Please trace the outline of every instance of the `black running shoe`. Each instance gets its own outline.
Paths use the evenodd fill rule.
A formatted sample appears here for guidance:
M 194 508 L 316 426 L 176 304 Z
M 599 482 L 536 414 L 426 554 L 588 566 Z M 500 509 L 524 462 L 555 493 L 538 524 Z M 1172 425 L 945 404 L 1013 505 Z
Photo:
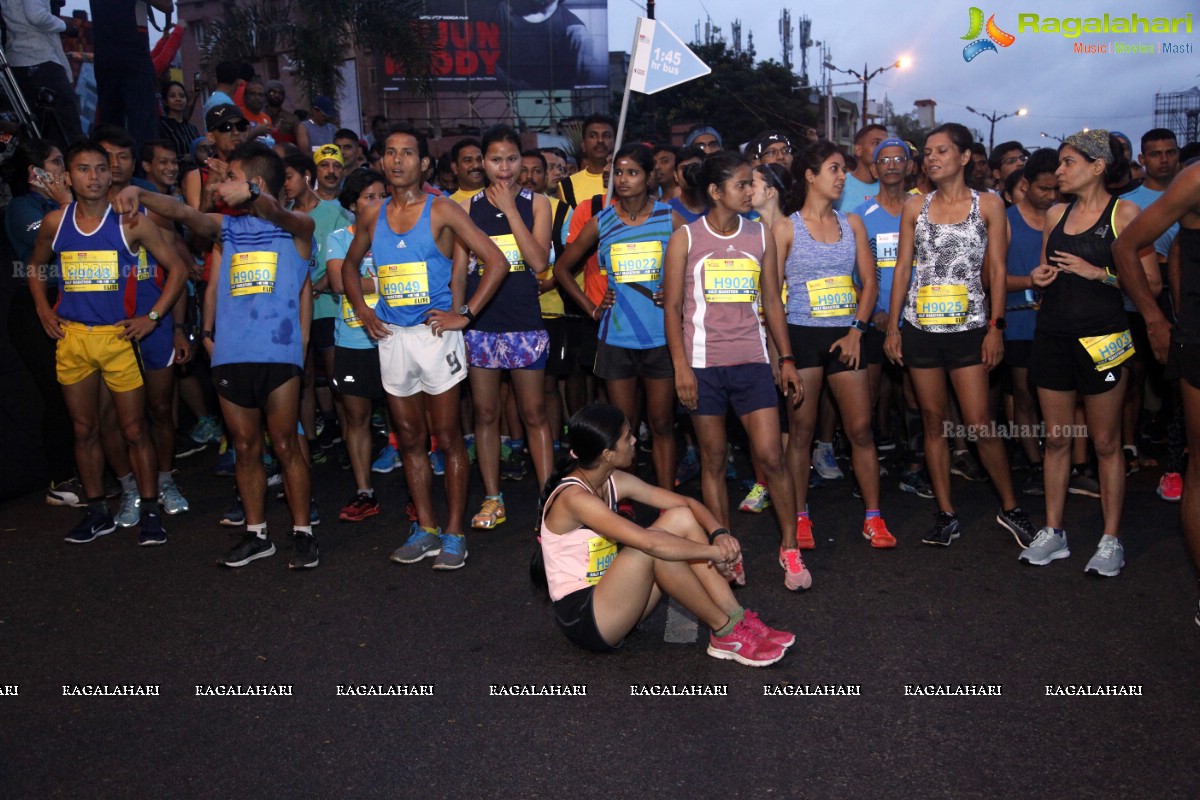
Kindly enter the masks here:
M 319 553 L 314 534 L 293 531 L 294 551 L 288 562 L 289 569 L 306 569 L 318 567 L 319 562 Z
M 74 544 L 88 543 L 99 537 L 113 532 L 117 528 L 111 514 L 101 514 L 89 508 L 85 514 L 84 519 L 70 531 L 65 538 L 66 542 Z
M 958 518 L 953 514 L 942 512 L 938 512 L 935 518 L 935 523 L 930 532 L 923 537 L 922 542 L 929 545 L 948 546 L 959 537 L 961 532 Z
M 1013 535 L 1021 549 L 1029 548 L 1037 534 L 1027 514 L 1021 508 L 1017 507 L 1009 511 L 1000 510 L 996 517 L 996 521 Z
M 255 560 L 273 555 L 276 551 L 273 543 L 267 538 L 261 538 L 253 532 L 247 532 L 239 544 L 231 550 L 221 559 L 220 563 L 229 567 L 239 567 L 244 566 Z
M 143 510 L 140 519 L 139 546 L 156 546 L 166 544 L 167 536 L 159 514 Z

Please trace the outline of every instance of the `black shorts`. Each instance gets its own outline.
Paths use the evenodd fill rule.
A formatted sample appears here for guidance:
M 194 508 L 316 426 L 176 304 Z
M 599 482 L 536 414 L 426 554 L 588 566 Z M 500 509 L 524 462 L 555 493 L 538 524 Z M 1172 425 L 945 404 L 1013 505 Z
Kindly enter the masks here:
M 548 355 L 545 370 L 546 375 L 557 377 L 566 377 L 572 374 L 572 354 L 569 347 L 569 329 L 574 321 L 564 317 L 549 317 L 542 320 L 548 335 Z
M 901 329 L 903 363 L 910 368 L 939 368 L 951 370 L 983 364 L 982 347 L 988 329 L 986 326 L 971 330 L 952 332 L 927 332 L 915 325 L 905 324 Z
M 620 647 L 620 643 L 614 646 L 608 643 L 601 635 L 595 623 L 593 601 L 595 586 L 589 586 L 569 594 L 553 603 L 555 619 L 559 627 L 570 641 L 582 648 L 594 652 L 611 652 Z
M 873 365 L 882 364 L 886 361 L 884 350 L 884 345 L 885 339 L 884 332 L 872 326 L 863 334 L 863 354 L 866 365 Z
M 1075 337 L 1035 332 L 1029 368 L 1029 379 L 1031 386 L 1047 390 L 1067 392 L 1073 391 L 1083 395 L 1095 395 L 1102 394 L 1116 387 L 1121 377 L 1121 369 L 1128 365 L 1128 361 L 1108 369 L 1098 370 L 1096 363 L 1083 344 Z
M 265 410 L 270 394 L 290 380 L 302 376 L 302 369 L 292 364 L 262 363 L 232 363 L 212 367 L 211 372 L 214 387 L 219 396 L 236 405 L 247 408 L 257 408 Z
M 1004 344 L 1004 364 L 1011 368 L 1020 368 L 1025 369 L 1029 367 L 1033 344 L 1033 340 L 1006 340 Z
M 839 359 L 840 352 L 830 352 L 830 348 L 834 342 L 846 335 L 848 326 L 831 327 L 803 326 L 788 324 L 789 340 L 795 360 L 795 366 L 797 370 L 819 368 L 829 375 L 854 370 Z M 860 336 L 859 347 L 859 369 L 865 368 L 865 344 Z
M 312 319 L 310 330 L 310 346 L 319 351 L 329 350 L 335 347 L 335 321 L 333 317 Z
M 1127 313 L 1129 328 L 1136 353 L 1125 364 L 1132 368 L 1135 361 L 1139 364 L 1144 365 L 1153 362 L 1154 358 L 1144 318 L 1142 314 L 1135 311 Z
M 674 374 L 673 366 L 668 347 L 664 345 L 643 350 L 626 348 L 599 342 L 597 348 L 597 355 L 593 372 L 596 377 L 606 380 L 623 380 L 640 377 L 651 379 L 662 379 L 673 378 Z
M 588 318 L 577 318 L 574 325 L 568 331 L 569 348 L 573 344 L 577 349 L 578 358 L 573 364 L 573 370 L 571 374 L 583 374 L 590 373 L 592 367 L 595 363 L 598 350 L 599 323 Z M 571 342 L 571 337 L 577 337 L 577 342 Z
M 1185 381 L 1194 388 L 1200 390 L 1200 344 L 1183 344 L 1172 340 L 1168 354 L 1166 370 L 1166 375 L 1169 379 Z
M 331 384 L 334 390 L 346 395 L 374 400 L 382 399 L 384 395 L 382 383 L 378 350 L 374 347 L 358 349 L 337 346 L 334 350 L 334 374 L 331 378 Z

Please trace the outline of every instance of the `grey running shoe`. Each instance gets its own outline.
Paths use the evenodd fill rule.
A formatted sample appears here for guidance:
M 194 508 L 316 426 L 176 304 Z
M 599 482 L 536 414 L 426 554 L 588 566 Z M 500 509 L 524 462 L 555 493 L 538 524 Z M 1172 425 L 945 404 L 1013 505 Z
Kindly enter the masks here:
M 839 480 L 844 478 L 844 474 L 837 462 L 832 444 L 824 443 L 818 443 L 812 452 L 812 467 L 824 480 Z
M 434 561 L 433 568 L 439 570 L 456 570 L 464 566 L 468 553 L 465 541 L 465 536 L 453 534 L 440 534 L 440 552 Z
M 120 509 L 113 519 L 118 527 L 128 528 L 138 524 L 141 516 L 140 509 L 140 497 L 136 489 L 131 491 L 127 491 L 122 494 Z
M 972 482 L 985 482 L 989 479 L 987 475 L 970 451 L 955 453 L 952 460 L 951 473 Z
M 159 500 L 166 514 L 171 515 L 175 515 L 189 510 L 189 504 L 180 491 L 176 484 L 173 480 L 168 480 L 160 487 Z
M 1096 498 L 1100 498 L 1100 485 L 1097 479 L 1092 475 L 1086 472 L 1082 473 L 1073 471 L 1069 479 L 1068 492 L 1071 494 Z
M 1085 567 L 1085 573 L 1096 574 L 1107 577 L 1116 577 L 1125 565 L 1123 547 L 1118 538 L 1114 536 L 1104 535 L 1101 539 L 1096 552 Z
M 422 529 L 418 523 L 414 522 L 411 527 L 410 536 L 402 546 L 393 552 L 390 558 L 397 563 L 408 564 L 418 562 L 425 558 L 439 555 L 443 543 L 440 537 L 441 533 L 439 528 L 436 533 L 431 533 Z
M 1041 566 L 1046 565 L 1055 560 L 1070 557 L 1070 552 L 1065 531 L 1044 526 L 1038 533 L 1030 545 L 1019 555 L 1019 559 L 1033 565 Z

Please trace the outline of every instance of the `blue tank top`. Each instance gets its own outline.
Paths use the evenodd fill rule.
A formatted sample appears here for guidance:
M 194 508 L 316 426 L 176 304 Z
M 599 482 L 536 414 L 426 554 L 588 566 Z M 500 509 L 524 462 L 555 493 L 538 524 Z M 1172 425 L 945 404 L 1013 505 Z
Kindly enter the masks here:
M 835 212 L 840 232 L 838 241 L 831 243 L 817 242 L 810 234 L 799 212 L 795 212 L 789 218 L 793 225 L 793 244 L 785 265 L 785 279 L 787 287 L 787 322 L 793 325 L 817 327 L 844 327 L 849 325 L 857 310 L 857 292 L 853 278 L 856 262 L 855 236 L 844 213 Z
M 405 327 L 423 324 L 430 310 L 450 311 L 452 303 L 451 287 L 452 260 L 440 251 L 432 234 L 431 209 L 436 199 L 432 195 L 427 197 L 419 218 L 410 230 L 399 233 L 392 231 L 387 219 L 387 208 L 391 201 L 389 196 L 381 206 L 372 237 L 372 252 L 375 258 L 381 298 L 375 314 L 382 322 Z
M 598 338 L 608 344 L 629 349 L 645 350 L 666 345 L 663 309 L 654 303 L 653 294 L 661 285 L 662 267 L 667 243 L 673 231 L 671 207 L 655 201 L 651 213 L 640 225 L 630 226 L 621 221 L 612 206 L 604 208 L 596 218 L 599 234 L 598 256 L 602 268 L 607 274 L 608 287 L 615 292 L 615 304 L 605 312 L 600 322 Z
M 536 275 L 526 265 L 506 217 L 487 200 L 485 193 L 481 191 L 472 198 L 469 213 L 473 223 L 494 241 L 509 261 L 510 269 L 496 293 L 485 308 L 478 315 L 472 329 L 485 332 L 502 333 L 543 330 Z M 533 230 L 533 196 L 528 190 L 523 190 L 515 197 L 518 212 L 529 231 Z M 483 264 L 472 254 L 467 276 L 467 299 L 474 294 L 483 276 Z
M 1013 206 L 1006 210 L 1011 234 L 1006 257 L 1007 274 L 1017 276 L 1028 276 L 1040 264 L 1043 234 L 1026 223 L 1017 206 Z M 1037 314 L 1024 290 L 1007 293 L 1005 317 L 1008 326 L 1004 334 L 1005 340 L 1033 340 Z
M 692 223 L 704 216 L 705 212 L 695 213 L 689 210 L 683 203 L 679 197 L 675 197 L 670 199 L 667 203 L 672 210 L 680 215 L 686 223 Z
M 340 308 L 335 320 L 335 346 L 352 349 L 370 349 L 376 347 L 376 343 L 369 337 L 348 300 L 344 294 L 339 296 Z M 345 228 L 339 229 L 329 234 L 324 252 L 326 260 L 344 260 L 354 236 L 354 225 Z M 360 276 L 364 277 L 376 275 L 372 251 L 368 251 L 361 261 L 360 268 Z M 377 292 L 363 292 L 363 298 L 367 305 L 373 309 L 377 308 L 380 297 Z
M 129 248 L 118 215 L 114 214 L 109 206 L 98 228 L 90 234 L 81 233 L 76 223 L 76 202 L 71 202 L 64 211 L 52 245 L 59 262 L 58 280 L 59 298 L 55 312 L 63 319 L 88 325 L 112 325 L 137 313 L 137 253 Z
M 861 216 L 875 262 L 879 293 L 876 303 L 876 311 L 889 312 L 890 300 L 898 248 L 900 224 L 900 215 L 892 215 L 873 198 L 865 201 L 856 208 L 854 212 Z
M 222 220 L 222 250 L 217 279 L 216 325 L 212 366 L 235 363 L 271 363 L 303 365 L 303 332 L 300 327 L 300 294 L 311 265 L 297 253 L 291 234 L 265 220 L 253 216 L 227 217 Z

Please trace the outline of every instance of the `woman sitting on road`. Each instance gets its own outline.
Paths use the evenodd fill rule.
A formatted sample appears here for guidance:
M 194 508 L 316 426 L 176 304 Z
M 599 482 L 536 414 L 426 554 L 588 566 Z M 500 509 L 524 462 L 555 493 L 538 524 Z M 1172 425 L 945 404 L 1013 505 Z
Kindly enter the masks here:
M 635 457 L 635 438 L 623 413 L 612 405 L 594 404 L 581 409 L 569 422 L 570 453 L 546 485 L 539 549 L 531 570 L 536 585 L 547 585 L 557 623 L 569 640 L 590 651 L 605 652 L 618 648 L 627 634 L 653 611 L 665 592 L 711 628 L 707 653 L 751 666 L 766 666 L 780 660 L 796 637 L 767 627 L 754 612 L 741 608 L 728 584 L 741 560 L 739 543 L 702 503 L 647 484 L 626 471 Z M 652 527 L 643 528 L 617 513 L 617 502 L 627 498 L 663 511 Z

